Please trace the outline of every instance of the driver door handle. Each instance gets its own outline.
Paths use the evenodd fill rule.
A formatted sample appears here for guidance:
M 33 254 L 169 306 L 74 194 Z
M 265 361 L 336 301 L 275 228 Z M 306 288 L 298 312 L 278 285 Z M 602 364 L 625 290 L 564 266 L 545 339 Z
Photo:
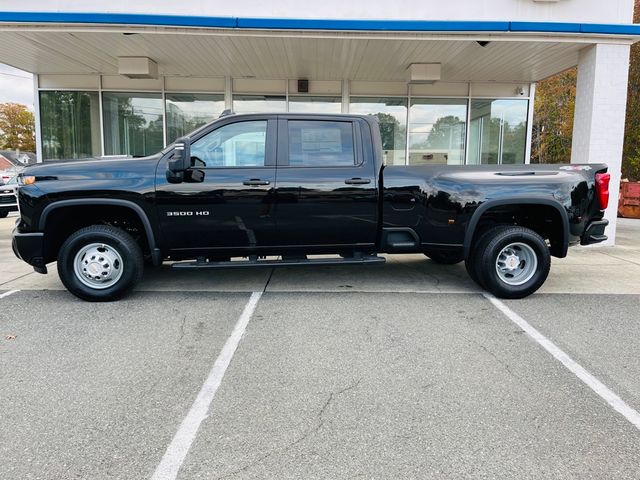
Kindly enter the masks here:
M 265 186 L 270 184 L 269 180 L 254 179 L 251 179 L 243 181 L 243 185 L 250 186 Z
M 371 180 L 367 178 L 353 177 L 355 178 L 347 179 L 345 180 L 345 184 L 358 185 L 370 184 Z

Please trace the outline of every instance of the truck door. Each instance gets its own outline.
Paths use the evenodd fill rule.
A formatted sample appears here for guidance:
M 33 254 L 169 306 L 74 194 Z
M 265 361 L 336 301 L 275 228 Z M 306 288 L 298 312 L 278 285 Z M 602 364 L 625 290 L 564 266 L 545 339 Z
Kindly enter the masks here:
M 363 148 L 362 124 L 368 128 L 365 122 L 356 118 L 340 117 L 315 117 L 311 119 L 293 116 L 279 116 L 278 125 L 278 173 L 276 193 L 277 205 L 276 223 L 277 235 L 281 245 L 326 247 L 341 246 L 367 247 L 375 244 L 378 226 L 377 211 L 378 188 L 373 157 L 364 153 L 372 150 Z
M 231 248 L 239 254 L 272 245 L 275 240 L 274 196 L 275 180 L 275 162 L 277 123 L 275 117 L 252 116 L 239 119 L 232 117 L 225 121 L 216 123 L 210 130 L 193 137 L 191 145 L 191 156 L 192 170 L 197 172 L 195 179 L 202 173 L 201 181 L 186 181 L 176 184 L 167 183 L 164 166 L 158 170 L 156 191 L 159 219 L 165 241 L 174 254 L 180 251 L 210 253 L 215 254 L 216 249 L 225 249 L 225 255 Z

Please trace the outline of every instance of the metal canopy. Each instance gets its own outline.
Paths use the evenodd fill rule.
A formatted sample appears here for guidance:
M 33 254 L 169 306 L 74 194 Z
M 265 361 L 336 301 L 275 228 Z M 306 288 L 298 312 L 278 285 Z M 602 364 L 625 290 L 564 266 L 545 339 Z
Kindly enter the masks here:
M 29 72 L 43 74 L 93 74 L 116 75 L 119 56 L 146 56 L 156 61 L 161 75 L 254 77 L 266 79 L 287 78 L 306 78 L 324 80 L 406 81 L 408 66 L 413 63 L 442 63 L 442 81 L 481 81 L 526 82 L 537 81 L 577 64 L 578 51 L 586 45 L 586 38 L 568 37 L 532 37 L 509 35 L 425 35 L 406 33 L 360 33 L 215 30 L 191 29 L 178 30 L 147 27 L 117 28 L 110 27 L 56 28 L 32 26 L 28 29 L 4 29 L 0 31 L 0 61 Z M 491 42 L 483 48 L 477 41 L 482 39 Z

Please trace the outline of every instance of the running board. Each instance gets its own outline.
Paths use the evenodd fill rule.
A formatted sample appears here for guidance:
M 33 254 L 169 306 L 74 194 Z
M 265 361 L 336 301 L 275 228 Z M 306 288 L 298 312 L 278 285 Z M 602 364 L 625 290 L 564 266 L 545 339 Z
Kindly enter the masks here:
M 264 267 L 283 267 L 313 265 L 319 265 L 323 266 L 328 265 L 381 264 L 386 262 L 386 258 L 373 255 L 366 255 L 343 258 L 323 258 L 309 259 L 304 257 L 300 258 L 284 259 L 277 260 L 255 259 L 232 261 L 200 261 L 178 262 L 171 265 L 174 269 L 198 269 L 221 268 L 237 268 L 263 266 Z

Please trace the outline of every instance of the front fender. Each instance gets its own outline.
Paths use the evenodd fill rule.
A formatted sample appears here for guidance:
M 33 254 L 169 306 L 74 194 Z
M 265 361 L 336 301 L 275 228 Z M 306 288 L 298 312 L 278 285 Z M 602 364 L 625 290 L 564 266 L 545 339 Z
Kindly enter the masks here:
M 104 206 L 117 206 L 129 208 L 137 214 L 144 228 L 152 258 L 154 265 L 160 265 L 162 258 L 160 250 L 157 246 L 156 236 L 147 214 L 141 206 L 129 200 L 105 198 L 91 198 L 87 199 L 74 199 L 60 200 L 47 204 L 43 210 L 39 222 L 39 230 L 44 232 L 46 227 L 47 217 L 55 210 L 59 208 L 73 206 L 99 205 Z

